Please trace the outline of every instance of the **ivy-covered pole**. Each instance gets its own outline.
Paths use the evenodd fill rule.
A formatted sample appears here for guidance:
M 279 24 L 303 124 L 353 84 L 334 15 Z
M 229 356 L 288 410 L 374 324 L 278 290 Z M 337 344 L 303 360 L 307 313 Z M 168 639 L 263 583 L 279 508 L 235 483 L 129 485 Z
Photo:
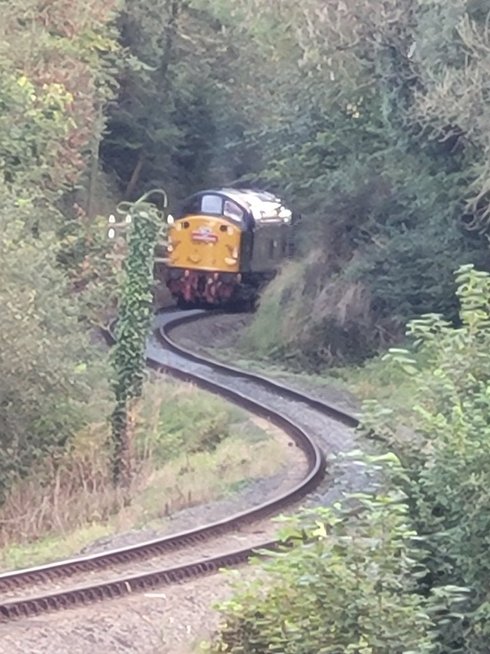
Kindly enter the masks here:
M 149 201 L 151 196 L 160 196 L 163 200 L 163 207 L 167 207 L 167 197 L 164 191 L 158 189 L 147 193 L 134 203 L 121 203 L 118 207 L 118 212 L 126 216 L 125 226 L 129 229 L 128 252 L 124 265 L 124 272 L 120 295 L 119 314 L 116 329 L 116 343 L 112 353 L 114 372 L 113 386 L 115 395 L 115 407 L 111 417 L 113 446 L 113 477 L 115 485 L 129 485 L 131 478 L 131 449 L 134 402 L 141 396 L 145 372 L 145 352 L 147 339 L 150 333 L 152 317 L 152 293 L 154 255 L 155 247 L 165 228 L 162 212 L 157 206 Z

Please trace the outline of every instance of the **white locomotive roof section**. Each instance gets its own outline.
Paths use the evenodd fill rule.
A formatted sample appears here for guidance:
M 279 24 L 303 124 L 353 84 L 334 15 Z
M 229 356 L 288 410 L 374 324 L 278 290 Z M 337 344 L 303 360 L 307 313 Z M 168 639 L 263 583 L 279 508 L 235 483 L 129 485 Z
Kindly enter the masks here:
M 271 193 L 246 189 L 239 189 L 225 188 L 218 191 L 251 212 L 253 217 L 256 222 L 277 222 L 290 223 L 292 218 L 292 212 L 283 205 L 282 201 Z

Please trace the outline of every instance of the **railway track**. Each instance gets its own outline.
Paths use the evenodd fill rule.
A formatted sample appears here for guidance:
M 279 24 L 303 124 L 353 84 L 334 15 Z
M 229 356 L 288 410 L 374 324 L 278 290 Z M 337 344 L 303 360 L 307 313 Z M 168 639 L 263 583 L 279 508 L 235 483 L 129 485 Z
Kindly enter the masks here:
M 190 320 L 198 320 L 205 313 L 200 311 L 186 312 L 169 311 L 156 316 L 153 336 L 149 340 L 147 354 L 149 365 L 223 396 L 256 414 L 266 418 L 290 436 L 307 461 L 307 473 L 300 483 L 269 501 L 224 519 L 166 537 L 136 545 L 26 569 L 0 574 L 0 622 L 119 597 L 206 574 L 244 562 L 259 550 L 274 550 L 278 545 L 268 517 L 293 504 L 315 489 L 323 477 L 324 461 L 321 449 L 309 433 L 283 409 L 289 403 L 295 405 L 298 415 L 308 410 L 348 427 L 356 427 L 357 419 L 348 413 L 260 375 L 243 371 L 196 354 L 176 344 L 170 337 L 171 332 Z

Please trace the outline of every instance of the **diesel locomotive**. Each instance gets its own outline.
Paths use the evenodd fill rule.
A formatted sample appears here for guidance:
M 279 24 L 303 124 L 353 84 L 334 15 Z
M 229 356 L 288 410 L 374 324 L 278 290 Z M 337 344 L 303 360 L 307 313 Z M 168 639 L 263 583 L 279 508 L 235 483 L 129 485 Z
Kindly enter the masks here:
M 280 199 L 267 192 L 244 189 L 223 188 L 215 190 L 204 190 L 189 197 L 183 204 L 181 213 L 171 220 L 168 236 L 166 283 L 179 305 L 185 307 L 239 304 L 253 304 L 261 286 L 275 275 L 281 262 L 292 254 L 294 244 L 293 233 L 295 224 L 299 217 L 284 205 Z

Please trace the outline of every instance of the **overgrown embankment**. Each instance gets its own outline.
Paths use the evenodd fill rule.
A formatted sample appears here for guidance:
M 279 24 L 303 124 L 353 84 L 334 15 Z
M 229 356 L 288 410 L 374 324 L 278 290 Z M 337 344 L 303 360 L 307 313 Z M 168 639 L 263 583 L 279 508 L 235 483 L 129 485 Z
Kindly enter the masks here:
M 70 445 L 71 440 L 88 424 L 103 420 L 109 407 L 108 372 L 100 353 L 91 342 L 87 320 L 92 310 L 101 273 L 110 270 L 109 262 L 104 260 L 100 224 L 76 200 L 75 187 L 83 180 L 93 143 L 103 128 L 101 107 L 113 94 L 114 77 L 110 69 L 118 50 L 113 27 L 113 3 L 90 0 L 83 9 L 73 7 L 71 2 L 41 3 L 31 0 L 20 3 L 6 3 L 2 8 L 0 48 L 0 254 L 0 298 L 2 309 L 0 336 L 0 443 L 2 454 L 0 469 L 0 504 L 15 485 L 47 457 L 57 460 Z
M 261 26 L 268 25 L 271 37 L 260 45 L 269 56 L 261 71 L 261 79 L 269 75 L 268 89 L 273 89 L 275 121 L 264 119 L 268 128 L 261 131 L 263 154 L 257 177 L 289 195 L 293 204 L 304 213 L 298 262 L 287 268 L 265 293 L 248 340 L 253 349 L 315 367 L 335 361 L 360 360 L 401 339 L 406 321 L 427 312 L 442 312 L 449 320 L 458 318 L 453 273 L 460 264 L 472 263 L 484 270 L 490 269 L 487 233 L 489 213 L 488 166 L 490 143 L 488 132 L 489 105 L 485 98 L 490 68 L 490 46 L 487 26 L 488 10 L 484 3 L 459 0 L 456 4 L 394 0 L 375 7 L 368 0 L 343 4 L 312 2 L 298 10 L 287 2 L 280 21 L 273 6 L 258 2 L 253 13 L 247 0 L 238 3 L 247 18 L 247 29 L 262 36 Z
M 248 584 L 237 579 L 235 596 L 222 606 L 223 622 L 215 641 L 205 651 L 247 654 L 274 648 L 286 654 L 347 651 L 380 654 L 400 654 L 409 651 L 431 654 L 486 654 L 490 635 L 488 618 L 490 557 L 486 543 L 489 529 L 490 443 L 488 422 L 490 365 L 490 275 L 465 266 L 457 275 L 460 326 L 455 328 L 440 316 L 431 313 L 409 323 L 410 349 L 392 349 L 384 370 L 410 398 L 403 411 L 372 400 L 364 405 L 363 430 L 380 438 L 383 455 L 374 458 L 355 454 L 360 466 L 369 468 L 382 482 L 376 493 L 352 496 L 328 509 L 316 510 L 292 521 L 285 531 L 285 538 L 293 538 L 297 545 L 261 568 L 265 576 Z

